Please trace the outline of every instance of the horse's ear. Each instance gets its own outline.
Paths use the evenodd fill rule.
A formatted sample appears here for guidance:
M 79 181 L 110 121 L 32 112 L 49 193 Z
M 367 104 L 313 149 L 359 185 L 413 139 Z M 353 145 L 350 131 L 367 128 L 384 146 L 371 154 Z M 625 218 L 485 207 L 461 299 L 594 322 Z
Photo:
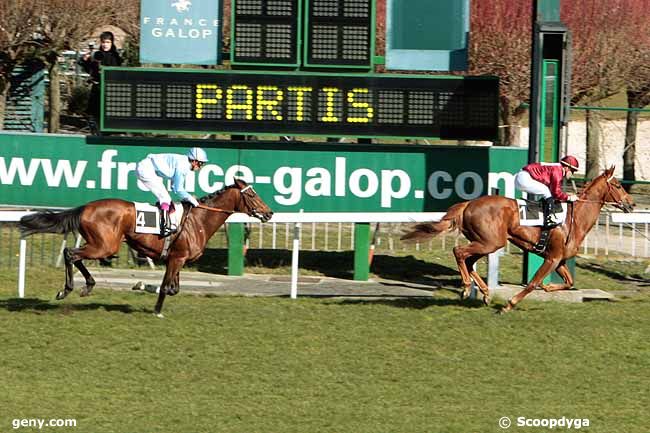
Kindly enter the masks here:
M 609 179 L 609 178 L 613 176 L 615 170 L 615 166 L 613 164 L 610 168 L 605 171 L 605 177 Z

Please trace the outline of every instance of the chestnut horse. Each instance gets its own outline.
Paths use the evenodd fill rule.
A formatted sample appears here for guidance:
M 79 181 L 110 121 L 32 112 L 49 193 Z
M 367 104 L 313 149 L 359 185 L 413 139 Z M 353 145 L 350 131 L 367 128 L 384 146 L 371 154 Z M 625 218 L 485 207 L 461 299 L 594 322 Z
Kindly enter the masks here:
M 490 299 L 488 286 L 473 268 L 474 264 L 481 258 L 503 247 L 509 241 L 525 251 L 533 252 L 533 247 L 540 239 L 541 227 L 520 226 L 518 207 L 516 200 L 498 196 L 484 196 L 473 200 L 456 204 L 451 207 L 439 222 L 418 224 L 412 230 L 404 235 L 401 239 L 414 241 L 426 239 L 441 233 L 457 229 L 469 240 L 468 244 L 454 247 L 453 251 L 461 276 L 464 289 L 461 295 L 462 300 L 469 297 L 472 279 L 477 284 L 483 295 L 483 301 L 487 305 Z M 586 185 L 575 204 L 570 203 L 565 222 L 551 230 L 548 246 L 541 255 L 545 260 L 527 286 L 513 297 L 500 312 L 508 312 L 529 293 L 540 286 L 548 292 L 572 288 L 573 280 L 565 261 L 576 255 L 586 235 L 597 221 L 601 208 L 606 204 L 612 204 L 625 212 L 630 212 L 634 205 L 632 199 L 613 176 L 614 167 L 612 167 Z M 555 269 L 565 282 L 558 284 L 541 285 L 544 278 Z
M 48 211 L 31 214 L 22 218 L 19 224 L 23 236 L 39 233 L 66 233 L 77 230 L 87 243 L 79 248 L 64 249 L 65 267 L 65 289 L 57 293 L 56 299 L 60 300 L 66 297 L 73 289 L 73 265 L 81 272 L 85 279 L 86 286 L 80 295 L 85 296 L 90 294 L 96 282 L 81 260 L 88 259 L 101 259 L 111 257 L 118 252 L 122 241 L 126 242 L 130 247 L 148 257 L 159 260 L 164 247 L 165 239 L 155 234 L 145 234 L 135 233 L 135 208 L 133 203 L 118 199 L 104 199 L 91 202 L 76 208 L 59 212 Z M 200 206 L 196 208 L 186 207 L 187 214 L 178 234 L 172 241 L 165 259 L 166 269 L 155 308 L 155 313 L 160 316 L 166 294 L 175 295 L 179 290 L 179 273 L 185 263 L 197 260 L 203 253 L 209 239 L 224 223 L 231 213 L 242 212 L 266 222 L 270 219 L 273 213 L 255 191 L 242 180 L 235 180 L 235 183 L 200 199 Z

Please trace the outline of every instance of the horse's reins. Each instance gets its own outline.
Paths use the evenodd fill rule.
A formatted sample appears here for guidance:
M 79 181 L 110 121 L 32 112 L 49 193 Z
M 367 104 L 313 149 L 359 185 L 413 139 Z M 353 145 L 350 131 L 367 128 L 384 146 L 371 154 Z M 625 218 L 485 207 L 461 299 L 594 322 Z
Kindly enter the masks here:
M 605 200 L 594 200 L 582 199 L 578 198 L 577 200 L 571 203 L 571 216 L 572 224 L 569 225 L 569 231 L 566 238 L 565 246 L 568 244 L 572 231 L 575 220 L 575 214 L 574 216 L 575 206 L 575 202 L 579 201 L 587 203 L 597 203 L 603 206 L 607 204 L 618 204 L 618 202 L 612 201 L 609 202 Z M 608 193 L 612 185 L 608 182 L 614 177 L 613 173 L 606 181 L 608 188 Z M 574 186 L 575 189 L 575 183 Z
M 198 208 L 210 211 L 231 214 L 235 213 L 235 211 L 227 210 L 225 209 L 212 207 L 201 204 L 195 207 Z

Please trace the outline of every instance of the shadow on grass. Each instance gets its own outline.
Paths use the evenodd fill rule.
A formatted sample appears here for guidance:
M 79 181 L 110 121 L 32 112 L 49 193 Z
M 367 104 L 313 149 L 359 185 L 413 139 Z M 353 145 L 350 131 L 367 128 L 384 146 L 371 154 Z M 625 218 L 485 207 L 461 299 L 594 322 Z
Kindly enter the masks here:
M 623 282 L 631 283 L 643 287 L 650 286 L 650 280 L 637 274 L 632 275 L 609 268 L 607 268 L 601 265 L 593 263 L 580 263 L 576 265 L 581 269 L 587 270 L 604 276 L 608 278 Z
M 403 257 L 378 254 L 374 256 L 371 270 L 377 277 L 427 285 L 436 287 L 449 286 L 456 287 L 460 285 L 460 279 L 458 271 L 454 268 L 418 259 L 411 255 Z M 299 268 L 317 272 L 328 277 L 347 279 L 353 279 L 354 254 L 352 251 L 336 252 L 308 251 L 300 251 Z M 291 266 L 291 260 L 292 254 L 290 250 L 253 249 L 248 251 L 246 258 L 246 265 L 275 269 Z M 221 249 L 206 249 L 203 256 L 191 266 L 199 271 L 220 274 L 227 274 L 227 250 Z
M 78 304 L 68 304 L 57 301 L 53 302 L 36 298 L 12 298 L 0 300 L 0 309 L 4 309 L 10 312 L 32 312 L 38 314 L 50 311 L 59 311 L 63 314 L 71 314 L 75 312 L 87 311 L 104 310 L 108 312 L 117 312 L 127 314 L 149 312 L 146 310 L 133 308 L 129 305 L 117 304 L 96 303 Z
M 481 300 L 465 300 L 449 298 L 394 298 L 390 299 L 347 299 L 340 302 L 341 305 L 383 305 L 398 308 L 403 308 L 419 310 L 425 309 L 431 307 L 449 307 L 451 306 L 469 308 L 469 309 L 486 308 Z

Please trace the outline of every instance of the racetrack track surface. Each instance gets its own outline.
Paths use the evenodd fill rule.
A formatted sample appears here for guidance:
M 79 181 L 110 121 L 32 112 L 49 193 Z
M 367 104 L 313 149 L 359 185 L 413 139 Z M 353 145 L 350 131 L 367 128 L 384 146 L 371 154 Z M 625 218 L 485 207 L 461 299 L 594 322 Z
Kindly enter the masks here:
M 376 278 L 364 281 L 315 276 L 306 276 L 298 278 L 298 296 L 319 297 L 401 298 L 430 298 L 440 291 L 460 293 L 460 289 L 453 287 L 445 288 L 423 284 Z M 243 276 L 230 276 L 200 272 L 186 271 L 180 274 L 181 292 L 217 296 L 289 296 L 291 284 L 290 276 L 282 275 L 273 275 L 247 274 Z M 162 280 L 164 270 L 151 270 L 96 268 L 90 270 L 97 283 L 96 288 L 107 288 L 117 290 L 130 290 L 138 282 L 143 282 L 152 293 Z M 538 290 L 530 294 L 530 299 L 545 301 L 580 302 L 591 300 L 614 300 L 613 295 L 601 290 L 570 290 L 551 293 Z M 504 285 L 491 290 L 491 296 L 508 300 L 523 287 L 520 286 Z M 78 272 L 74 279 L 76 289 L 84 286 L 84 279 Z

